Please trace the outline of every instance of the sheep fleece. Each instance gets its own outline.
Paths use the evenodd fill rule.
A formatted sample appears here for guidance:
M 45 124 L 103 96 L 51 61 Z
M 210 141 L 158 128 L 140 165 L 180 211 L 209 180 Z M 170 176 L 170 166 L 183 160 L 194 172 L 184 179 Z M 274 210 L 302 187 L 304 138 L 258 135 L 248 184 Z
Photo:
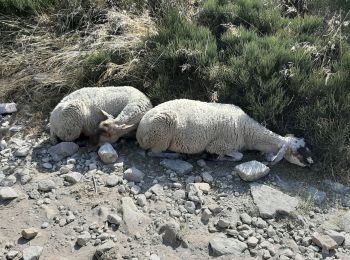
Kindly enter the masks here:
M 242 109 L 234 105 L 214 103 L 208 103 L 199 101 L 183 99 L 179 99 L 166 102 L 159 105 L 148 111 L 141 120 L 138 127 L 136 136 L 140 146 L 144 149 L 150 149 L 155 152 L 159 152 L 167 150 L 175 152 L 191 154 L 200 153 L 204 151 L 215 154 L 221 155 L 225 155 L 235 150 L 246 150 L 256 149 L 267 152 L 276 150 L 276 145 L 279 141 L 281 137 L 267 129 L 248 116 Z
M 78 138 L 82 134 L 89 136 L 93 135 L 99 123 L 106 118 L 101 114 L 99 108 L 114 116 L 119 123 L 126 123 L 138 117 L 142 117 L 144 113 L 152 107 L 151 103 L 147 97 L 141 92 L 133 87 L 125 86 L 119 87 L 89 87 L 80 89 L 63 98 L 59 104 L 55 107 L 50 116 L 50 126 L 51 140 L 56 143 L 57 137 L 63 141 L 72 141 Z

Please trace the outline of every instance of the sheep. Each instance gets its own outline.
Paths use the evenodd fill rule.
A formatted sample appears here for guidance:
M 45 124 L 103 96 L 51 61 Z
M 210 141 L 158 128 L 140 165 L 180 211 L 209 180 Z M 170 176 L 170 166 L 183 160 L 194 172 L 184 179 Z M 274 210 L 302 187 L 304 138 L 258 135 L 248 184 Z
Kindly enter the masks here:
M 152 153 L 160 153 L 166 150 L 179 153 L 194 154 L 205 152 L 218 155 L 218 159 L 222 160 L 226 158 L 234 161 L 238 161 L 242 159 L 244 155 L 239 151 L 250 150 L 257 150 L 265 154 L 268 160 L 273 165 L 284 158 L 294 164 L 304 167 L 313 164 L 310 150 L 306 146 L 304 139 L 291 136 L 283 137 L 269 130 L 250 117 L 240 108 L 234 105 L 229 104 L 209 103 L 199 101 L 184 99 L 178 99 L 163 103 L 150 110 L 144 115 L 139 124 L 136 135 L 137 140 L 142 149 L 150 149 Z
M 50 115 L 50 139 L 53 144 L 57 143 L 59 138 L 62 141 L 72 141 L 76 139 L 82 134 L 90 138 L 92 143 L 95 143 L 97 139 L 105 139 L 105 141 L 117 141 L 118 138 L 136 129 L 138 123 L 145 112 L 152 108 L 150 100 L 141 92 L 133 87 L 127 86 L 111 87 L 86 87 L 73 92 L 62 99 L 60 103 L 54 108 Z M 106 119 L 114 122 L 114 128 L 109 130 L 108 136 L 103 130 L 97 131 L 100 122 Z M 126 124 L 133 124 L 132 127 L 125 128 Z

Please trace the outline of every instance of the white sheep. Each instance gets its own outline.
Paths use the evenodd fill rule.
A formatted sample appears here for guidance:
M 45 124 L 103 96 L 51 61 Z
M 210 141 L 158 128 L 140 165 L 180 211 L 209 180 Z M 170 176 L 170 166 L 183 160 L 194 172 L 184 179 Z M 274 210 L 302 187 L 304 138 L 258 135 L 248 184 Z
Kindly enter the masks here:
M 145 113 L 152 107 L 150 100 L 140 91 L 130 86 L 123 86 L 119 87 L 89 87 L 80 89 L 63 98 L 50 114 L 50 133 L 52 142 L 56 144 L 59 138 L 62 141 L 72 141 L 76 139 L 82 134 L 94 139 L 99 139 L 112 142 L 117 141 L 119 137 L 124 135 L 137 128 L 137 124 Z M 97 131 L 100 122 L 106 119 L 108 117 L 107 121 L 113 121 L 113 129 L 110 129 L 107 135 L 102 127 Z M 127 128 L 124 126 L 132 124 L 132 126 Z
M 179 99 L 166 102 L 159 105 L 148 111 L 141 120 L 137 130 L 136 137 L 140 145 L 144 149 L 151 149 L 152 152 L 157 153 L 167 150 L 180 153 L 191 154 L 206 152 L 219 155 L 218 159 L 222 159 L 228 156 L 231 160 L 236 161 L 241 160 L 243 156 L 239 151 L 250 150 L 257 150 L 264 153 L 272 164 L 276 163 L 284 158 L 290 162 L 302 166 L 310 165 L 313 163 L 310 151 L 306 146 L 304 139 L 297 138 L 292 136 L 283 137 L 274 133 L 263 126 L 250 117 L 241 109 L 235 105 L 212 103 L 183 99 Z

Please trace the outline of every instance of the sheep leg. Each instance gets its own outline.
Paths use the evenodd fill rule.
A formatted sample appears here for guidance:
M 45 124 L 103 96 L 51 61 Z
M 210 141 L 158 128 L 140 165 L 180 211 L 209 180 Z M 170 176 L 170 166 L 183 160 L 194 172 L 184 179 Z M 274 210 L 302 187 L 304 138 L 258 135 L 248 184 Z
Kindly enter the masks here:
M 225 155 L 219 155 L 216 160 L 219 161 L 229 161 L 234 162 L 241 161 L 243 157 L 243 154 L 239 152 L 235 151 L 232 151 L 230 152 Z

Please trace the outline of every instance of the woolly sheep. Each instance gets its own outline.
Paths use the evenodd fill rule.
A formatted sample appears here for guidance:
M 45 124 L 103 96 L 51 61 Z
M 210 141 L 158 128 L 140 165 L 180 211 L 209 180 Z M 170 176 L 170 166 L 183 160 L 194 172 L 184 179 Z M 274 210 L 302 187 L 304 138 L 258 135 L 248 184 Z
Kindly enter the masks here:
M 179 99 L 166 102 L 159 105 L 147 112 L 141 120 L 137 130 L 136 137 L 140 145 L 144 149 L 151 149 L 152 152 L 157 153 L 167 150 L 180 153 L 191 154 L 206 152 L 213 154 L 217 154 L 219 159 L 227 157 L 234 161 L 241 160 L 243 156 L 239 151 L 250 150 L 257 150 L 266 154 L 267 158 L 273 165 L 284 158 L 290 162 L 304 167 L 313 163 L 310 150 L 306 146 L 304 139 L 297 138 L 292 136 L 283 137 L 270 131 L 247 115 L 244 111 L 235 105 L 212 103 L 183 99 Z
M 94 142 L 96 138 L 105 137 L 106 141 L 116 141 L 119 137 L 128 133 L 136 128 L 138 123 L 145 112 L 152 108 L 150 100 L 140 91 L 132 87 L 128 86 L 114 87 L 89 87 L 80 89 L 70 94 L 61 100 L 51 113 L 50 118 L 50 133 L 52 142 L 57 144 L 58 138 L 62 141 L 72 141 L 76 139 L 82 134 L 92 138 Z M 104 130 L 97 131 L 100 122 L 107 118 L 115 123 L 113 135 L 104 135 Z M 124 128 L 125 124 L 133 124 L 132 127 Z

